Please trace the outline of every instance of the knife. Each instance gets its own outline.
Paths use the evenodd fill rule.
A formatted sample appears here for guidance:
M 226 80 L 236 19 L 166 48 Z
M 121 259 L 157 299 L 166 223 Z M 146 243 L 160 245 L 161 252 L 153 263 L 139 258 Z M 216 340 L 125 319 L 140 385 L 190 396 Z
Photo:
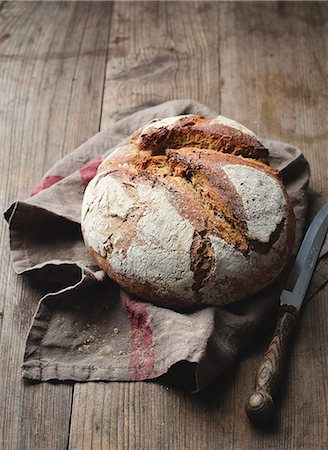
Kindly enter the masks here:
M 278 316 L 278 320 L 274 334 L 261 363 L 255 378 L 255 389 L 248 399 L 245 407 L 248 418 L 255 424 L 263 424 L 268 422 L 273 415 L 274 409 L 274 405 L 273 396 L 276 392 L 282 379 L 282 372 L 291 336 L 296 323 L 299 311 L 301 307 L 314 271 L 319 254 L 327 233 L 328 225 L 328 202 L 318 212 L 309 227 L 304 238 L 286 284 L 280 295 L 280 303 Z

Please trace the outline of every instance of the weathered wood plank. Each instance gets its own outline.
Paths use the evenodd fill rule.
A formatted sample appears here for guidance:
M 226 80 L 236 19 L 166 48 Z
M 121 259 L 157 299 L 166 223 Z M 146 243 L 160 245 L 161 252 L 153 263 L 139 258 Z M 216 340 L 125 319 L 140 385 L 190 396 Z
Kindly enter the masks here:
M 102 128 L 141 108 L 155 105 L 174 98 L 193 98 L 215 109 L 219 107 L 219 61 L 217 51 L 218 38 L 217 21 L 217 7 L 210 2 L 203 3 L 193 2 L 116 2 L 115 6 L 110 39 L 109 57 L 107 68 L 102 119 Z
M 1 179 L 1 205 L 7 205 L 16 198 L 25 198 L 33 185 L 53 163 L 98 130 L 101 112 L 102 94 L 106 61 L 111 5 L 106 3 L 25 3 L 7 2 L 2 5 L 0 16 L 0 133 L 2 150 Z M 0 348 L 1 359 L 0 368 L 1 383 L 0 390 L 1 401 L 0 448 L 11 449 L 63 449 L 67 446 L 72 395 L 72 386 L 47 384 L 29 385 L 22 381 L 19 368 L 23 357 L 24 342 L 40 293 L 31 287 L 27 281 L 14 274 L 9 259 L 8 236 L 7 227 L 1 222 L 1 247 L 2 251 L 0 311 L 3 315 Z

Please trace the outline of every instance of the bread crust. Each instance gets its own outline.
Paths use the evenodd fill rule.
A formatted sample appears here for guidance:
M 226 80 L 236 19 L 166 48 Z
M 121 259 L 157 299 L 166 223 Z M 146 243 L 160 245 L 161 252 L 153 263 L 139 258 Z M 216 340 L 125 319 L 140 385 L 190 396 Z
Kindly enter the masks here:
M 161 128 L 153 129 L 148 127 L 145 132 L 139 130 L 128 145 L 117 149 L 99 167 L 98 174 L 90 183 L 85 194 L 82 210 L 82 231 L 87 249 L 99 266 L 126 291 L 147 301 L 171 308 L 184 310 L 207 305 L 227 304 L 249 296 L 269 285 L 279 274 L 289 259 L 294 244 L 295 220 L 291 205 L 278 171 L 263 163 L 265 153 L 260 149 L 262 144 L 253 136 L 242 131 L 230 131 L 232 152 L 221 151 L 217 144 L 203 148 L 204 142 L 197 146 L 187 146 L 185 137 L 178 145 L 177 134 L 162 134 Z M 167 127 L 171 133 L 173 128 L 192 130 L 201 128 L 209 143 L 214 139 L 209 119 L 183 117 L 171 122 Z M 249 158 L 250 154 L 260 156 L 261 161 Z M 244 158 L 238 154 L 243 148 L 247 149 Z M 248 150 L 253 142 L 253 153 Z M 240 143 L 232 144 L 237 138 Z M 172 143 L 174 148 L 165 146 Z
M 203 117 L 191 116 L 182 116 L 182 118 L 169 126 L 157 128 L 151 126 L 151 124 L 156 125 L 156 121 L 141 129 L 132 137 L 131 143 L 137 146 L 140 150 L 149 151 L 154 155 L 163 153 L 168 148 L 194 147 L 213 150 L 225 153 L 267 161 L 268 151 L 258 139 L 254 133 L 245 133 L 239 129 L 234 127 L 228 126 L 223 121 Z M 230 121 L 238 125 L 236 122 Z

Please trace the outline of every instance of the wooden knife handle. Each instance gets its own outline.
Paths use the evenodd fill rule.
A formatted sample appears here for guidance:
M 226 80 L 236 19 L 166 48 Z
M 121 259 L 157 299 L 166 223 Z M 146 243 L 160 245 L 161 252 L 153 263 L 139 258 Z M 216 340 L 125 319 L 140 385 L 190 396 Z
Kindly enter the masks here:
M 263 424 L 269 421 L 273 414 L 274 406 L 273 396 L 277 390 L 281 381 L 284 363 L 285 361 L 290 339 L 299 313 L 295 307 L 288 305 L 284 305 L 279 307 L 278 322 L 274 334 L 257 372 L 255 380 L 255 390 L 249 397 L 245 407 L 247 415 L 251 421 L 257 424 Z

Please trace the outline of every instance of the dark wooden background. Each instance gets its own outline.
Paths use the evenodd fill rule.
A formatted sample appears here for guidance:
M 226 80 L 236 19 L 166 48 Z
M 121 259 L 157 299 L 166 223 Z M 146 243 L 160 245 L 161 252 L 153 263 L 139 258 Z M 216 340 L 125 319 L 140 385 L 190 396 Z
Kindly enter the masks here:
M 46 170 L 56 161 L 92 135 L 133 111 L 174 98 L 193 98 L 242 123 L 262 136 L 288 141 L 301 147 L 310 162 L 312 171 L 311 188 L 327 195 L 328 124 L 328 3 L 319 3 L 149 2 L 91 2 L 44 3 L 0 2 L 0 112 L 1 202 L 3 208 L 16 198 L 24 198 Z M 197 397 L 154 383 L 27 384 L 22 380 L 20 371 L 25 339 L 40 293 L 31 287 L 27 280 L 15 274 L 10 264 L 7 226 L 1 222 L 0 365 L 0 445 L 1 449 L 208 449 L 314 449 L 328 449 L 328 312 L 327 289 L 321 291 L 305 307 L 300 329 L 291 356 L 286 386 L 279 408 L 276 426 L 266 431 L 259 431 L 251 427 L 244 414 L 244 401 L 251 388 L 255 370 L 265 347 L 269 332 L 257 340 L 224 380 L 203 396 Z

